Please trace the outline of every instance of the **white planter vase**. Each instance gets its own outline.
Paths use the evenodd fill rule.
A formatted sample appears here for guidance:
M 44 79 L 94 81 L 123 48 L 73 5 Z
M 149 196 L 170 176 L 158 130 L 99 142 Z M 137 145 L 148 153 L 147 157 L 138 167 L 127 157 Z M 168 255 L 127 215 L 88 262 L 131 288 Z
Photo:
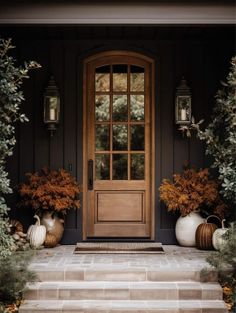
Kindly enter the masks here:
M 195 235 L 196 230 L 199 224 L 204 223 L 205 219 L 201 217 L 199 213 L 191 212 L 191 213 L 184 217 L 180 216 L 177 221 L 176 223 L 175 230 L 176 237 L 178 242 L 181 246 L 185 246 L 190 247 L 196 246 Z

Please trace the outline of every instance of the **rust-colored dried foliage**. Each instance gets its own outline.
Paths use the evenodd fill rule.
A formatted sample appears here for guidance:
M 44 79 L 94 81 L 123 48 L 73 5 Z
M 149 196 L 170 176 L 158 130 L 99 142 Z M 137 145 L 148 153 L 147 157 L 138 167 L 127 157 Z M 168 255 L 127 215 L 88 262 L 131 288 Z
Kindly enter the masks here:
M 222 218 L 223 217 L 226 206 L 221 199 L 219 193 L 219 188 L 218 183 L 214 180 L 210 179 L 208 169 L 206 168 L 198 171 L 194 169 L 185 169 L 182 174 L 173 174 L 173 182 L 167 179 L 164 179 L 159 189 L 160 191 L 160 199 L 166 204 L 168 211 L 180 211 L 181 215 L 185 216 L 192 212 L 206 211 L 210 214 L 215 214 Z
M 19 193 L 22 198 L 19 204 L 20 207 L 30 207 L 34 209 L 39 212 L 43 212 L 41 211 L 46 210 L 60 212 L 64 215 L 68 209 L 73 208 L 78 209 L 80 206 L 80 202 L 77 198 L 80 192 L 79 186 L 74 177 L 71 176 L 68 172 L 63 169 L 59 169 L 58 171 L 51 171 L 46 168 L 42 168 L 41 172 L 31 173 L 26 174 L 28 181 L 22 184 L 19 188 Z
M 233 287 L 228 285 L 226 284 L 228 283 L 224 284 L 223 285 L 223 298 L 226 303 L 227 308 L 229 311 L 232 310 L 233 306 L 232 298 L 233 294 Z M 235 287 L 236 289 L 236 286 Z

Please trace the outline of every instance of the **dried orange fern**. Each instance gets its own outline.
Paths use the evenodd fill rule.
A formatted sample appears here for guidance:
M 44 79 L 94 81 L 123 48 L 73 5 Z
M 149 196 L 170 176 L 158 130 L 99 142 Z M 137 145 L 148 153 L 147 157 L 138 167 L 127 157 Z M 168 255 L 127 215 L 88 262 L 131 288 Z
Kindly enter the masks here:
M 198 171 L 194 169 L 185 169 L 182 174 L 173 174 L 173 182 L 167 179 L 164 179 L 159 189 L 160 191 L 160 199 L 166 204 L 168 211 L 180 211 L 181 215 L 184 216 L 188 215 L 191 212 L 197 212 L 202 210 L 206 211 L 210 214 L 214 213 L 221 217 L 223 217 L 226 206 L 220 198 L 218 189 L 219 189 L 218 183 L 214 180 L 210 179 L 208 169 L 202 169 Z
M 39 212 L 45 210 L 49 210 L 59 212 L 65 214 L 68 209 L 73 208 L 80 208 L 80 202 L 77 198 L 80 192 L 79 186 L 74 177 L 70 176 L 72 175 L 63 169 L 59 169 L 58 171 L 50 171 L 46 168 L 44 168 L 39 172 L 26 174 L 28 181 L 20 185 L 19 189 L 19 193 L 22 198 L 18 206 L 23 207 L 30 207 L 34 209 Z

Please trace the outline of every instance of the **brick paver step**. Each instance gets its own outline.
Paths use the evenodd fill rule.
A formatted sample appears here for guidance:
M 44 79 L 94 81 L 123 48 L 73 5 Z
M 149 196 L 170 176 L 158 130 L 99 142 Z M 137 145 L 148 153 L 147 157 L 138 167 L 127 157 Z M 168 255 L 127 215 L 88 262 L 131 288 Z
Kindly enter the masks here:
M 78 300 L 76 299 L 85 300 L 147 300 L 179 300 L 222 300 L 222 289 L 218 283 L 183 282 L 127 282 L 123 281 L 119 282 L 90 282 L 86 281 L 72 282 L 67 282 L 63 281 L 61 282 L 39 282 L 33 285 L 29 285 L 29 289 L 25 295 L 25 298 L 29 300 L 35 300 L 39 299 L 46 300 Z
M 205 260 L 209 253 L 208 251 L 202 251 L 192 248 L 173 246 L 164 246 L 165 254 L 149 255 L 110 254 L 104 255 L 100 254 L 78 255 L 73 254 L 74 246 L 59 246 L 52 249 L 44 249 L 39 251 L 29 267 L 38 273 L 38 281 L 25 295 L 26 301 L 21 305 L 19 313 L 116 313 L 227 313 L 226 306 L 222 299 L 222 290 L 217 281 L 216 273 Z M 202 276 L 202 269 L 209 271 L 207 275 Z
M 227 310 L 224 302 L 219 300 L 210 301 L 196 300 L 165 301 L 165 300 L 154 301 L 118 300 L 111 301 L 107 300 L 28 300 L 22 305 L 21 305 L 19 313 L 30 313 L 34 312 L 47 313 L 53 312 L 54 313 L 70 313 L 74 312 L 79 313 L 126 313 L 130 312 L 141 313 L 181 313 L 226 313 Z
M 136 266 L 130 267 L 120 265 L 118 266 L 109 266 L 105 264 L 99 267 L 94 266 L 93 268 L 89 267 L 89 268 L 81 266 L 70 266 L 63 268 L 38 268 L 34 269 L 37 273 L 40 281 L 199 281 L 203 280 L 210 282 L 217 282 L 217 275 L 215 271 L 209 269 L 207 274 L 204 274 L 204 277 L 202 276 L 201 269 L 189 268 L 166 268 L 134 267 Z

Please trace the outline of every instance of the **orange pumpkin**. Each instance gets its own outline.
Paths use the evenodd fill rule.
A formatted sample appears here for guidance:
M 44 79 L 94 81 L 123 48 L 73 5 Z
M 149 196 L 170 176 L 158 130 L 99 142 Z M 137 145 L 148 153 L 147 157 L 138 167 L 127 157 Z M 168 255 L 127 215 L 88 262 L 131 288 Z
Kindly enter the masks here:
M 57 237 L 55 235 L 48 232 L 47 231 L 46 236 L 44 243 L 44 246 L 47 248 L 51 248 L 55 247 L 58 243 Z
M 208 218 L 212 217 L 212 215 L 210 215 L 206 220 L 206 222 L 201 224 L 197 227 L 195 237 L 196 241 L 196 245 L 198 249 L 205 250 L 211 250 L 213 249 L 212 238 L 214 232 L 217 228 L 217 225 L 213 223 L 208 223 Z

